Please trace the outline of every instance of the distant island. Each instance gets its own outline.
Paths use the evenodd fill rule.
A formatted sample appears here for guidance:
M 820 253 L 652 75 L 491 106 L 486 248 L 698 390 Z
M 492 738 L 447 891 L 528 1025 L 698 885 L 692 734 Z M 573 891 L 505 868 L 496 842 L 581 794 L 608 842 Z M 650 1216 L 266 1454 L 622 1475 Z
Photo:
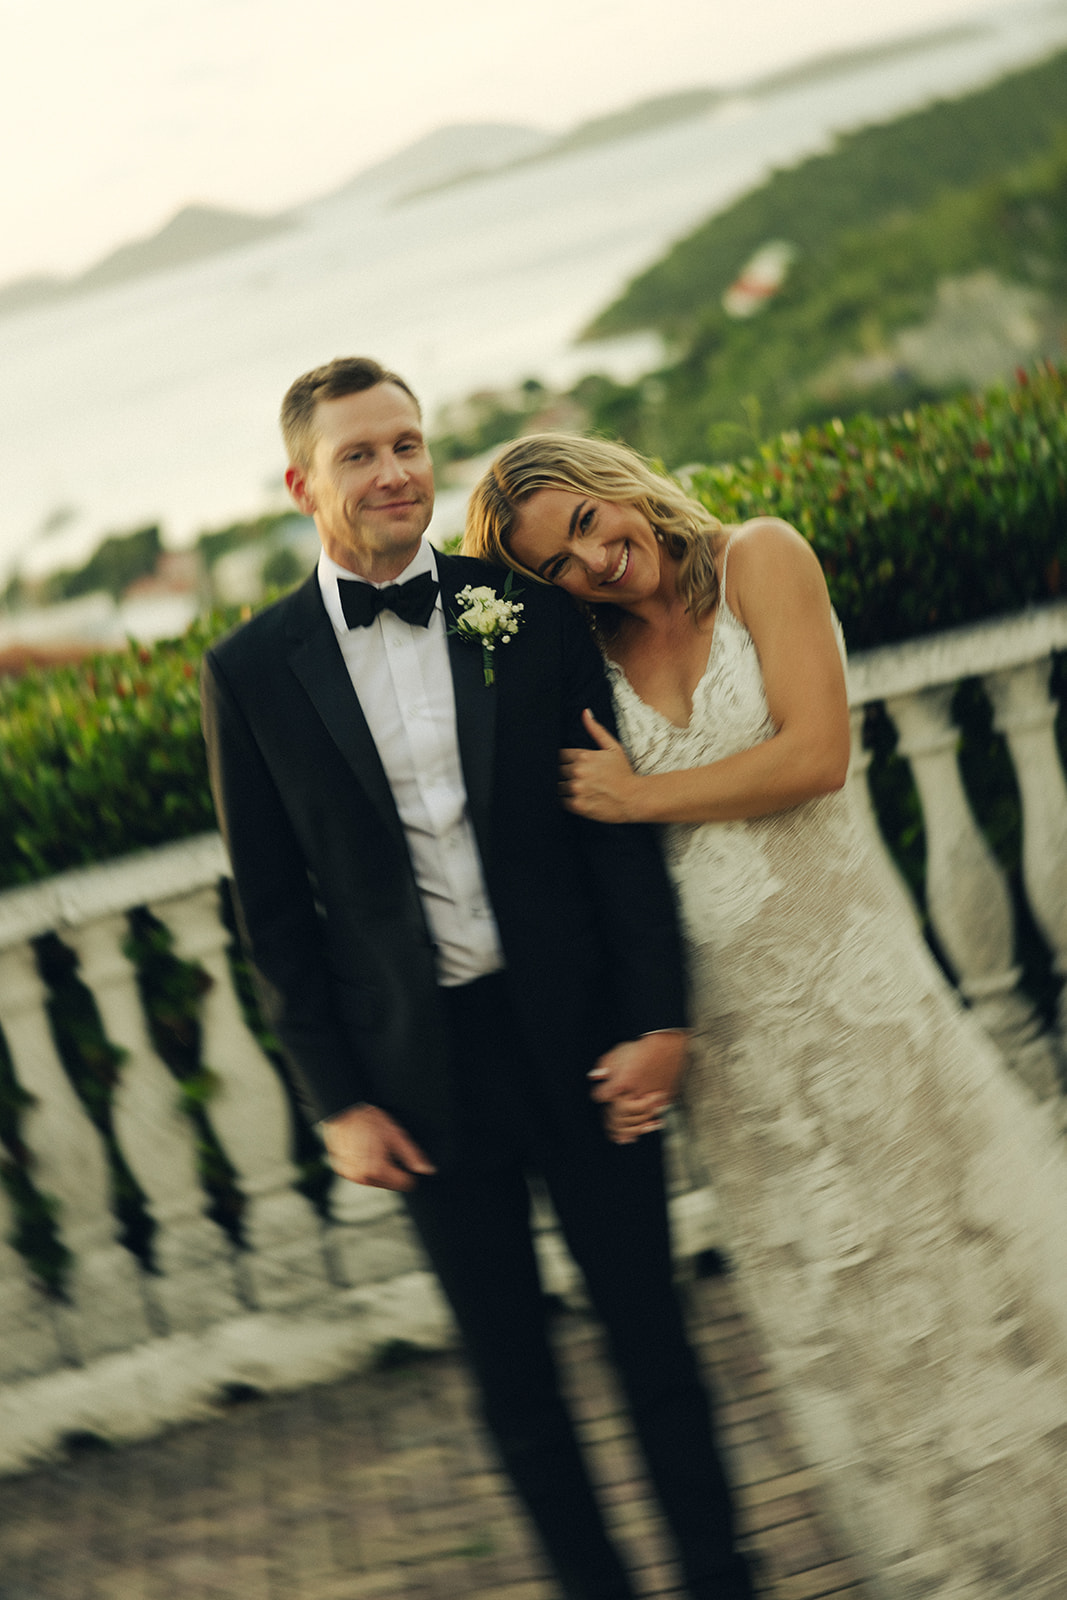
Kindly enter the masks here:
M 172 269 L 243 246 L 291 228 L 295 222 L 289 213 L 261 216 L 202 205 L 184 206 L 157 234 L 122 245 L 81 274 L 67 279 L 42 275 L 17 279 L 0 289 L 0 315 L 60 301 L 124 281 Z
M 537 148 L 518 154 L 512 161 L 473 164 L 471 168 L 423 185 L 401 196 L 403 201 L 412 201 L 445 188 L 478 180 L 510 168 L 559 159 L 596 146 L 645 135 L 657 129 L 713 113 L 722 106 L 741 99 L 756 99 L 800 86 L 809 85 L 867 66 L 873 66 L 981 36 L 984 30 L 980 24 L 963 23 L 853 50 L 832 52 L 807 59 L 799 64 L 733 87 L 699 86 L 649 98 L 619 110 L 582 122 L 562 135 L 542 140 Z
M 758 97 L 980 36 L 981 24 L 963 23 L 856 50 L 829 53 L 736 87 L 699 86 L 645 99 L 617 111 L 586 120 L 560 135 L 517 124 L 464 124 L 440 128 L 388 158 L 360 171 L 338 188 L 306 204 L 320 204 L 357 191 L 378 192 L 390 203 L 407 203 L 448 187 L 480 180 L 529 163 L 563 158 L 588 148 L 647 134 L 655 129 L 705 115 L 737 97 Z M 259 215 L 202 204 L 190 204 L 180 209 L 157 233 L 121 245 L 80 274 L 67 278 L 44 274 L 27 275 L 0 287 L 0 316 L 53 304 L 126 281 L 174 269 L 255 243 L 298 226 L 304 206 L 273 214 Z

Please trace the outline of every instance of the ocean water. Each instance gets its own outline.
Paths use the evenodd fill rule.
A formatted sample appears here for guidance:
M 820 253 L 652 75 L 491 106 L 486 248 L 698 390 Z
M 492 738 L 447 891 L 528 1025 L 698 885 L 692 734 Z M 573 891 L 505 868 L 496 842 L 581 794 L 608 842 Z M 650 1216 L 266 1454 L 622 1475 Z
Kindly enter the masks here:
M 370 353 L 406 374 L 431 418 L 441 403 L 532 376 L 557 383 L 596 369 L 629 376 L 654 363 L 656 341 L 642 337 L 599 347 L 574 345 L 578 330 L 666 246 L 769 173 L 827 146 L 836 133 L 972 87 L 1067 42 L 1067 8 L 1062 3 L 992 14 L 982 35 L 753 100 L 734 99 L 708 117 L 399 203 L 396 196 L 364 187 L 310 204 L 297 228 L 250 248 L 44 309 L 0 318 L 0 582 L 16 568 L 28 574 L 82 561 L 103 535 L 159 521 L 168 543 L 181 547 L 203 530 L 285 504 L 276 413 L 283 390 L 297 373 L 338 353 Z M 714 63 L 691 62 L 688 79 L 714 81 Z M 455 495 L 444 498 L 443 517 L 458 517 Z

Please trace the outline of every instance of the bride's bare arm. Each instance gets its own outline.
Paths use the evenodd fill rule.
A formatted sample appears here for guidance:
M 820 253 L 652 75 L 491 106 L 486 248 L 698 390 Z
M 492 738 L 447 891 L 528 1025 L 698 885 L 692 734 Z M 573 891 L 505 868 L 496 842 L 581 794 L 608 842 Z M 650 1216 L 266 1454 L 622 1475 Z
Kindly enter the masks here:
M 850 743 L 845 676 L 833 628 L 825 580 L 812 548 L 794 529 L 776 519 L 760 519 L 744 526 L 731 543 L 728 574 L 729 605 L 745 624 L 756 646 L 775 733 L 766 741 L 706 766 L 643 776 L 633 773 L 621 745 L 590 719 L 588 725 L 599 748 L 563 751 L 563 798 L 569 809 L 600 821 L 689 822 L 723 821 L 771 813 L 842 787 L 847 773 Z

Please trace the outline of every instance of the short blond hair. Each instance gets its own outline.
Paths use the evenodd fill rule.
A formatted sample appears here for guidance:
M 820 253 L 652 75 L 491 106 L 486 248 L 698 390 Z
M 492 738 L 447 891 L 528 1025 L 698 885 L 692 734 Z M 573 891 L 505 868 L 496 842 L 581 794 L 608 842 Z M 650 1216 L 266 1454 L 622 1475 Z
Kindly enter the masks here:
M 547 581 L 517 560 L 510 547 L 523 505 L 542 489 L 562 489 L 608 502 L 632 505 L 645 516 L 669 555 L 679 563 L 678 590 L 695 621 L 708 614 L 718 602 L 719 588 L 714 556 L 716 537 L 723 525 L 675 480 L 658 471 L 639 454 L 621 443 L 559 433 L 540 433 L 526 436 L 504 447 L 474 488 L 468 505 L 463 553 L 504 564 L 539 582 Z M 617 608 L 611 606 L 589 607 L 598 629 Z
M 319 401 L 343 398 L 383 384 L 392 384 L 410 397 L 421 417 L 421 410 L 417 398 L 405 380 L 373 359 L 365 357 L 339 357 L 326 364 L 304 373 L 291 384 L 283 399 L 280 416 L 281 429 L 289 463 L 305 471 L 311 464 L 316 439 L 315 412 Z

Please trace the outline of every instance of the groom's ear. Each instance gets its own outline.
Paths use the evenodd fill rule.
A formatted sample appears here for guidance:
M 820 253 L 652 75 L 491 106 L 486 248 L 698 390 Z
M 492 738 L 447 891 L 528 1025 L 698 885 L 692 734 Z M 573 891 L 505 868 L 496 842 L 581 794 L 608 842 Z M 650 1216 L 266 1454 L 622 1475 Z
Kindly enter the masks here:
M 310 517 L 314 516 L 314 505 L 308 482 L 309 469 L 291 463 L 286 469 L 284 480 L 291 498 L 303 514 Z

